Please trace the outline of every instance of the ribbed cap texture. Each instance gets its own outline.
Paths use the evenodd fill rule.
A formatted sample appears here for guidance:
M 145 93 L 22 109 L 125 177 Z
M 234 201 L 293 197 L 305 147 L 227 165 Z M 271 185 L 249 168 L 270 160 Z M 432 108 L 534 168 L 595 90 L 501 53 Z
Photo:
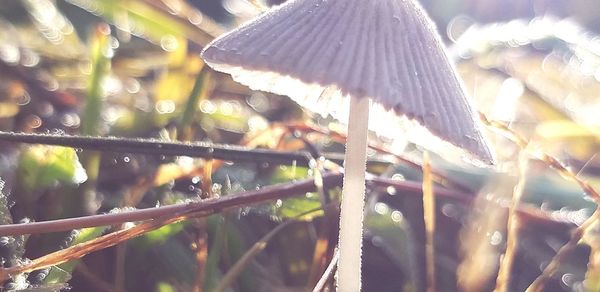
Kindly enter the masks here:
M 454 68 L 448 59 L 435 27 L 422 8 L 412 0 L 292 0 L 274 8 L 242 26 L 216 39 L 206 47 L 202 54 L 206 62 L 216 70 L 231 74 L 235 80 L 252 88 L 289 96 L 307 109 L 325 116 L 329 114 L 343 122 L 347 122 L 349 97 L 371 98 L 373 101 L 369 129 L 389 138 L 404 137 L 433 151 L 444 154 L 448 143 L 458 147 L 450 152 L 466 151 L 482 162 L 493 163 L 493 158 L 481 132 Z

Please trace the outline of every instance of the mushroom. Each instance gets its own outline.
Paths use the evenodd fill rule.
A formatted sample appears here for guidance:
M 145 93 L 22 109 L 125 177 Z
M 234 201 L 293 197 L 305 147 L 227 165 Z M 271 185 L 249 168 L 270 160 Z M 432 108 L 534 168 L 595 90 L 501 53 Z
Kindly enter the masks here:
M 493 162 L 493 157 L 479 130 L 479 126 L 453 67 L 446 55 L 443 45 L 434 25 L 419 4 L 412 0 L 291 0 L 266 12 L 238 28 L 215 39 L 202 52 L 203 59 L 215 70 L 231 74 L 233 79 L 255 90 L 260 90 L 288 96 L 308 110 L 325 116 L 329 115 L 348 124 L 344 169 L 345 173 L 341 209 L 339 249 L 338 291 L 360 291 L 362 224 L 364 201 L 367 139 L 368 129 L 393 140 L 408 139 L 432 151 L 446 155 L 450 153 L 488 164 Z

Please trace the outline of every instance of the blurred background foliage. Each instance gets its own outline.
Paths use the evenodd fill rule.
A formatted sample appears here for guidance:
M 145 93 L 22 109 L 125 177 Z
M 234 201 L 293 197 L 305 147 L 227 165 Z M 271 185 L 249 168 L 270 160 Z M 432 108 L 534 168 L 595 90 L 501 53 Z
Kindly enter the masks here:
M 243 0 L 126 0 L 4 0 L 0 6 L 0 130 L 44 133 L 156 138 L 165 140 L 204 141 L 292 151 L 308 149 L 330 154 L 343 152 L 343 143 L 333 135 L 320 134 L 318 129 L 344 129 L 330 120 L 313 117 L 285 97 L 250 90 L 205 67 L 198 53 L 212 38 L 259 13 L 257 6 Z M 427 0 L 422 3 L 437 23 L 476 106 L 489 117 L 506 123 L 532 141 L 533 145 L 565 161 L 574 172 L 597 185 L 600 169 L 597 157 L 600 120 L 600 37 L 600 7 L 592 0 Z M 221 284 L 226 274 L 262 236 L 269 239 L 266 249 L 249 260 L 227 291 L 302 291 L 314 277 L 314 270 L 331 258 L 337 237 L 336 209 L 321 211 L 322 198 L 315 192 L 304 196 L 231 210 L 205 218 L 169 225 L 128 242 L 52 268 L 17 277 L 3 285 L 5 290 L 50 291 L 71 288 L 75 291 L 212 291 Z M 99 152 L 43 145 L 28 146 L 0 141 L 0 222 L 4 224 L 46 220 L 176 203 L 191 199 L 216 197 L 310 177 L 316 169 L 261 163 L 244 163 L 129 153 Z M 440 183 L 439 188 L 464 195 L 439 197 L 436 242 L 439 291 L 491 291 L 506 242 L 506 208 L 517 180 L 517 147 L 499 135 L 488 132 L 501 163 L 494 172 L 434 158 L 434 168 L 455 183 Z M 421 192 L 410 188 L 369 186 L 364 254 L 364 291 L 423 291 L 425 282 L 424 233 Z M 579 188 L 537 160 L 530 161 L 524 198 L 529 216 L 521 219 L 518 255 L 512 275 L 511 291 L 523 291 L 568 238 L 570 228 L 586 219 L 596 207 Z M 127 226 L 113 226 L 50 234 L 12 237 L 0 235 L 0 263 L 6 268 Z M 591 231 L 554 277 L 546 291 L 596 291 L 600 285 L 598 269 L 594 267 L 598 236 Z M 378 177 L 391 179 L 401 186 L 421 183 L 420 169 L 373 150 L 369 171 Z M 419 148 L 408 144 L 405 156 L 417 162 L 422 157 Z M 337 201 L 339 189 L 326 189 L 329 200 Z M 315 252 L 315 244 L 329 242 L 325 252 Z M 284 220 L 296 221 L 271 233 Z

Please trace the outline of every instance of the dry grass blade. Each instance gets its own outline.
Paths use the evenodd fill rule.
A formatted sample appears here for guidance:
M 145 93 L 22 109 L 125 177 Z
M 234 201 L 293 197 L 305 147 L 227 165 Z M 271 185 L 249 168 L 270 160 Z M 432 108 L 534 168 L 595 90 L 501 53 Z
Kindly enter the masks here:
M 322 175 L 325 169 L 325 162 L 322 157 L 318 159 L 312 159 L 310 165 L 314 175 L 316 189 L 321 199 L 321 203 L 324 213 L 317 232 L 317 237 L 307 284 L 309 289 L 315 285 L 324 271 L 327 261 L 332 255 L 332 250 L 336 243 L 332 244 L 337 237 L 337 227 L 339 215 L 339 207 L 335 204 L 330 204 L 330 199 L 328 193 L 324 187 Z M 304 140 L 305 144 L 310 147 L 312 146 L 308 141 Z
M 515 186 L 513 191 L 511 204 L 509 208 L 507 223 L 507 245 L 505 253 L 502 259 L 496 283 L 495 291 L 499 292 L 506 291 L 510 291 L 510 277 L 516 254 L 518 250 L 519 220 L 517 212 L 524 190 L 526 181 L 528 158 L 524 150 L 521 150 L 519 154 L 519 180 Z
M 544 269 L 541 274 L 525 291 L 532 292 L 542 291 L 545 284 L 552 276 L 571 251 L 574 250 L 577 244 L 583 237 L 586 230 L 600 217 L 600 213 L 597 208 L 596 211 L 580 226 L 573 231 L 568 242 L 560 248 L 550 263 Z M 543 152 L 537 151 L 531 154 L 536 158 L 542 161 L 551 168 L 555 169 L 564 177 L 577 183 L 583 191 L 595 201 L 598 206 L 600 206 L 600 194 L 587 182 L 580 178 L 574 173 L 570 171 L 557 159 Z M 488 127 L 501 133 L 510 140 L 517 144 L 523 150 L 527 150 L 528 143 L 526 139 L 510 129 L 505 124 L 495 121 L 489 120 L 484 114 L 480 113 L 480 120 Z
M 194 291 L 200 291 L 204 284 L 205 280 L 206 263 L 208 258 L 208 234 L 205 232 L 199 232 L 195 235 L 193 246 L 194 246 L 195 258 L 197 265 L 198 269 L 194 283 Z
M 503 202 L 509 202 L 517 181 L 516 177 L 501 175 L 494 175 L 488 179 L 488 183 L 481 189 L 470 207 L 470 211 L 459 233 L 461 263 L 456 271 L 457 281 L 461 291 L 472 292 L 489 290 L 488 286 L 497 276 L 501 252 L 494 244 L 499 237 L 494 238 L 494 234 L 500 235 L 500 232 L 505 232 L 508 210 Z M 535 220 L 521 216 L 524 213 L 519 212 L 519 218 L 523 224 L 536 224 Z M 531 212 L 543 212 L 536 207 L 529 206 Z M 519 211 L 528 206 L 519 206 Z
M 196 203 L 200 205 L 190 204 L 184 204 L 180 206 L 184 208 L 169 214 L 163 214 L 156 219 L 150 220 L 128 229 L 124 230 L 120 230 L 97 238 L 44 256 L 34 260 L 24 265 L 0 269 L 0 282 L 6 281 L 15 275 L 49 267 L 82 257 L 88 254 L 120 243 L 161 227 L 165 225 L 181 221 L 189 217 L 204 215 L 204 216 L 226 208 L 222 203 L 237 203 L 237 205 L 246 205 L 252 202 L 247 200 L 249 195 L 253 198 L 260 197 L 264 200 L 273 199 L 272 195 L 280 194 L 277 197 L 282 198 L 295 193 L 304 193 L 314 188 L 314 180 L 308 179 L 302 182 L 283 184 L 270 187 L 266 187 L 262 190 L 255 191 L 242 194 L 232 195 L 218 199 L 212 200 L 213 209 L 206 209 L 206 205 L 201 202 Z M 333 177 L 337 177 L 336 183 L 339 183 L 340 175 L 325 174 L 323 178 L 324 183 L 329 184 Z M 218 207 L 220 201 L 222 206 Z
M 0 282 L 3 282 L 19 274 L 50 267 L 56 265 L 72 260 L 80 258 L 92 252 L 112 246 L 159 228 L 165 225 L 178 222 L 187 218 L 183 216 L 165 216 L 165 217 L 145 222 L 131 228 L 114 232 L 83 243 L 75 245 L 65 249 L 51 253 L 36 259 L 24 265 L 0 269 Z
M 319 292 L 324 290 L 325 286 L 334 273 L 336 269 L 338 260 L 339 258 L 339 252 L 336 250 L 333 257 L 324 273 L 315 286 L 315 288 L 311 291 L 314 292 Z
M 584 240 L 590 247 L 590 253 L 588 263 L 588 269 L 586 273 L 584 283 L 584 287 L 589 291 L 596 291 L 600 290 L 600 244 L 598 234 L 598 226 L 597 222 L 586 234 Z
M 317 283 L 329 256 L 328 252 L 332 236 L 331 232 L 336 232 L 334 226 L 336 215 L 339 217 L 339 211 L 336 206 L 329 205 L 324 207 L 325 214 L 322 219 L 318 233 L 318 237 L 315 244 L 315 249 L 313 255 L 308 284 L 310 288 Z
M 423 202 L 424 218 L 426 233 L 426 248 L 427 290 L 429 292 L 436 292 L 435 243 L 435 233 L 436 207 L 435 198 L 433 190 L 432 171 L 429 156 L 426 151 L 423 156 L 423 161 L 422 165 L 423 177 L 422 187 L 423 193 Z
M 527 288 L 526 292 L 535 292 L 542 291 L 546 283 L 556 272 L 561 265 L 561 263 L 565 261 L 567 257 L 576 247 L 583 237 L 587 229 L 591 227 L 600 218 L 600 214 L 597 209 L 584 223 L 573 231 L 568 242 L 560 248 L 549 264 L 545 267 L 540 276 Z

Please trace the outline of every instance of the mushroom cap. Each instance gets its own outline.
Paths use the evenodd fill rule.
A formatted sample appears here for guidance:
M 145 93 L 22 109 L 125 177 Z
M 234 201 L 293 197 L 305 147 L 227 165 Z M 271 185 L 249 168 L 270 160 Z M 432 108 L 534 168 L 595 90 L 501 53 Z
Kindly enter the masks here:
M 266 12 L 238 28 L 215 39 L 202 52 L 203 59 L 215 70 L 231 74 L 233 79 L 253 89 L 289 96 L 296 102 L 311 111 L 325 116 L 329 114 L 342 122 L 348 122 L 349 97 L 370 98 L 372 102 L 369 123 L 369 129 L 384 137 L 409 140 L 439 154 L 447 155 L 451 152 L 486 163 L 493 163 L 493 157 L 479 129 L 479 125 L 454 69 L 447 56 L 440 38 L 433 23 L 419 5 L 412 0 L 291 0 Z

